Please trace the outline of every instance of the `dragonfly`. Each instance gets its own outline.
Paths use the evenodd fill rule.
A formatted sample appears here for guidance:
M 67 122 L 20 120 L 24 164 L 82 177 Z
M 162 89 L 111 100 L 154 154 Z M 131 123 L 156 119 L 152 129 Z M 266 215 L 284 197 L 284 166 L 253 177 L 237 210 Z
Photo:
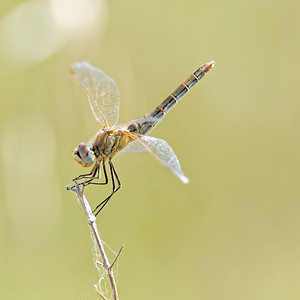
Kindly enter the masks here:
M 190 181 L 183 172 L 177 157 L 170 145 L 164 140 L 153 137 L 148 135 L 150 132 L 194 85 L 199 82 L 214 65 L 214 61 L 205 64 L 199 68 L 193 73 L 183 82 L 162 102 L 151 112 L 140 118 L 118 125 L 119 113 L 119 90 L 115 81 L 104 72 L 88 62 L 75 62 L 71 68 L 71 74 L 77 83 L 86 95 L 93 115 L 102 128 L 86 143 L 80 143 L 75 149 L 73 153 L 73 159 L 83 167 L 89 167 L 93 166 L 89 173 L 80 175 L 72 180 L 80 183 L 84 187 L 91 184 L 96 185 L 105 185 L 109 183 L 109 176 L 112 183 L 112 191 L 109 196 L 100 203 L 93 212 L 96 217 L 111 198 L 121 187 L 121 181 L 112 162 L 112 158 L 119 152 L 131 152 L 135 153 L 147 151 L 166 167 L 185 184 Z M 100 178 L 104 176 L 104 181 L 100 182 Z M 107 164 L 109 167 L 109 174 L 106 169 Z M 68 189 L 74 190 L 74 185 Z

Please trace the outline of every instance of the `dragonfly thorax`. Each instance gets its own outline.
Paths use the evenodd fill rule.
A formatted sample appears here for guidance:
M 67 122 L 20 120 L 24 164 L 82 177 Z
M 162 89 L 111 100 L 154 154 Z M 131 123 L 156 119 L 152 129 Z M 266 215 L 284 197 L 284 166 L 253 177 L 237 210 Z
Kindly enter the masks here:
M 95 138 L 93 145 L 93 151 L 96 158 L 100 160 L 106 160 L 107 158 L 111 159 L 115 154 L 123 149 L 128 143 L 132 141 L 132 139 L 122 130 L 116 130 L 104 128 L 102 128 L 98 133 Z

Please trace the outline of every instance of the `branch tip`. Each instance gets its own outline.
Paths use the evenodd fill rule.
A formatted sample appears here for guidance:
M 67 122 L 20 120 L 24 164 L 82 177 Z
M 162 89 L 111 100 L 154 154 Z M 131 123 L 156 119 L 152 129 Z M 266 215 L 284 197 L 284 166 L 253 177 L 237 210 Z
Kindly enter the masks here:
M 112 269 L 117 260 L 121 253 L 124 247 L 124 245 L 122 245 L 122 246 L 115 258 L 111 265 L 110 264 L 109 269 Z
M 95 286 L 95 291 L 105 300 L 107 300 L 107 298 L 103 295 L 102 294 L 98 289 L 96 285 Z
M 103 267 L 104 267 L 103 263 L 99 261 L 96 261 L 97 264 Z

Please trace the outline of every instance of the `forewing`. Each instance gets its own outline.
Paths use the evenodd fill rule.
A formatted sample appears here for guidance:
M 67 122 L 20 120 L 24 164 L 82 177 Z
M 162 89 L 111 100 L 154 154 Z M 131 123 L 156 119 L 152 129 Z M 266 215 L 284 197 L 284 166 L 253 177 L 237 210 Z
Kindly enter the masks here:
M 184 183 L 188 183 L 189 179 L 185 176 L 181 169 L 181 167 L 177 157 L 173 150 L 166 141 L 160 139 L 145 135 L 136 135 L 136 141 L 141 145 L 148 151 L 157 159 L 170 170 Z
M 75 80 L 87 95 L 90 105 L 92 111 L 94 116 L 101 125 L 109 127 L 116 125 L 118 123 L 119 113 L 119 92 L 118 87 L 115 81 L 101 70 L 95 67 L 87 62 L 78 62 L 72 65 L 71 71 L 73 76 Z

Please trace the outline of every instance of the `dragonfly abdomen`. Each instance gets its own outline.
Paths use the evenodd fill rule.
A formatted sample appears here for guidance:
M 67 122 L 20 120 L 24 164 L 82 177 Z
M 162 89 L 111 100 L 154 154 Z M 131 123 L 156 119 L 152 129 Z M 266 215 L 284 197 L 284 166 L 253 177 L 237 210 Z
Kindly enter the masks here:
M 143 133 L 147 133 L 149 131 L 158 123 L 163 119 L 167 112 L 169 112 L 179 101 L 185 95 L 186 95 L 193 86 L 200 81 L 201 78 L 205 76 L 208 71 L 214 66 L 214 60 L 212 62 L 205 64 L 199 68 L 187 78 L 184 82 L 180 84 L 176 90 L 175 90 L 160 104 L 151 112 L 145 116 L 145 119 L 149 119 L 150 124 Z
M 141 118 L 141 119 L 134 121 L 127 127 L 127 131 L 142 134 L 146 134 L 144 133 L 152 129 L 155 126 L 153 126 L 151 121 L 150 121 L 146 118 Z

